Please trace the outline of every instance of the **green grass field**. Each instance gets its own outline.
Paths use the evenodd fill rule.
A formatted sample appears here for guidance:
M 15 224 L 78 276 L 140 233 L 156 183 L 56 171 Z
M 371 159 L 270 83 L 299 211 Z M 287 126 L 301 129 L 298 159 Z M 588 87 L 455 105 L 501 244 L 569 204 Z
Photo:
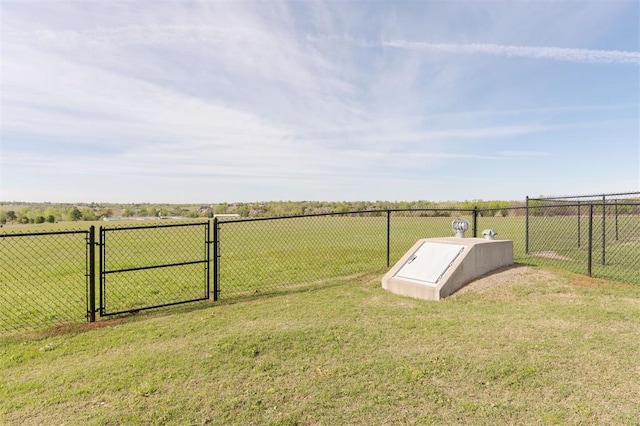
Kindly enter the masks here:
M 217 304 L 203 303 L 154 311 L 57 333 L 25 334 L 0 337 L 0 424 L 135 425 L 267 425 L 348 424 L 591 425 L 596 424 L 637 425 L 640 420 L 640 367 L 637 356 L 640 351 L 640 287 L 592 279 L 566 272 L 554 274 L 538 268 L 517 267 L 477 282 L 441 302 L 408 299 L 382 290 L 378 274 L 238 301 L 227 300 Z
M 373 273 L 381 276 L 387 269 L 387 215 L 359 215 L 302 217 L 263 221 L 220 223 L 220 300 L 232 299 L 329 283 Z M 85 318 L 87 286 L 84 233 L 61 236 L 35 236 L 15 238 L 0 238 L 0 301 L 4 308 L 0 312 L 0 330 L 49 327 L 53 325 L 82 322 Z M 585 217 L 578 223 L 577 217 L 530 217 L 529 255 L 525 253 L 525 217 L 515 217 L 478 217 L 477 234 L 487 227 L 497 229 L 499 239 L 513 239 L 515 261 L 522 264 L 559 268 L 587 274 L 587 225 Z M 104 299 L 108 313 L 201 298 L 206 290 L 206 273 L 213 279 L 210 265 L 194 264 L 185 266 L 121 273 L 107 274 Z M 109 270 L 202 260 L 206 250 L 204 227 L 197 226 L 172 228 L 154 227 L 142 230 L 112 231 L 107 234 L 107 266 Z M 606 221 L 606 265 L 601 264 L 601 218 L 594 219 L 593 272 L 596 276 L 640 285 L 640 217 L 621 217 L 617 223 L 618 241 L 614 220 Z M 393 213 L 390 224 L 389 262 L 392 266 L 417 239 L 451 235 L 451 217 L 428 217 L 406 216 Z M 44 224 L 35 226 L 14 228 L 5 231 L 16 231 L 68 229 L 70 224 Z M 128 224 L 107 224 L 109 228 L 131 224 L 139 226 L 140 222 Z M 73 224 L 86 230 L 90 224 Z M 93 223 L 97 228 L 105 223 Z

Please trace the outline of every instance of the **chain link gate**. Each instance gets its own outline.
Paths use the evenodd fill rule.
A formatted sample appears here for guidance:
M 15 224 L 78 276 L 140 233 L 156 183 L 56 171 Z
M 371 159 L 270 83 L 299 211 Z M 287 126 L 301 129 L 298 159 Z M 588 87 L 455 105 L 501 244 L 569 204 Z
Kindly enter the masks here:
M 210 222 L 205 222 L 119 227 L 100 227 L 99 250 L 99 282 L 100 316 L 106 316 L 199 301 L 208 300 L 210 295 Z

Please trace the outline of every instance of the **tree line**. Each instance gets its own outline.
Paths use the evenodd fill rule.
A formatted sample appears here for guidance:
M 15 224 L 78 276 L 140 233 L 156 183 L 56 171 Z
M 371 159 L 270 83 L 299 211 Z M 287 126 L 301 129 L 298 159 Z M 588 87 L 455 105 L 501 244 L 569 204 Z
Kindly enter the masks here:
M 517 216 L 524 215 L 525 201 L 488 200 L 473 200 L 435 202 L 426 200 L 410 201 L 285 201 L 220 203 L 210 204 L 167 204 L 133 203 L 124 204 L 112 203 L 41 203 L 19 202 L 0 202 L 0 224 L 31 224 L 76 221 L 94 221 L 116 216 L 125 218 L 164 217 L 204 218 L 219 214 L 234 214 L 244 218 L 289 216 L 385 210 L 422 210 L 416 214 L 427 216 L 451 216 L 455 209 L 469 210 L 478 207 L 480 216 Z M 586 214 L 586 202 L 579 208 L 575 202 L 556 202 L 545 200 L 530 200 L 530 214 L 534 216 L 550 216 L 554 215 L 569 216 Z M 632 199 L 608 201 L 606 205 L 607 211 L 614 209 L 616 214 L 637 214 L 639 206 L 626 205 L 623 203 L 639 203 L 640 199 Z M 600 211 L 604 207 L 594 203 L 596 211 Z
M 216 214 L 236 214 L 243 218 L 290 216 L 315 214 L 338 213 L 380 210 L 417 210 L 432 209 L 429 215 L 449 215 L 451 209 L 491 209 L 488 214 L 506 216 L 513 213 L 508 210 L 512 207 L 521 207 L 525 203 L 518 201 L 485 201 L 481 200 L 436 202 L 420 200 L 418 201 L 341 201 L 336 202 L 308 201 L 287 201 L 220 203 L 203 205 L 199 204 L 162 204 L 136 203 L 126 204 L 104 203 L 80 203 L 76 204 L 58 203 L 0 202 L 0 224 L 14 224 L 51 223 L 67 221 L 94 221 L 116 216 L 125 218 L 156 217 L 184 217 L 188 218 L 211 217 Z

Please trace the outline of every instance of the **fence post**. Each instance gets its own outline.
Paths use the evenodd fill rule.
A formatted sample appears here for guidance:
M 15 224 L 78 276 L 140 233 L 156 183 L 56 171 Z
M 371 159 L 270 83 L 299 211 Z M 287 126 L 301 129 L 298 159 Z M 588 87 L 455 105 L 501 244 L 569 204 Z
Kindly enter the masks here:
M 473 211 L 473 238 L 476 238 L 477 236 L 477 223 L 478 211 L 478 207 L 476 206 L 474 206 Z
M 607 196 L 603 195 L 602 210 L 602 261 L 602 265 L 606 264 L 605 252 L 606 248 L 606 197 Z
M 99 229 L 100 234 L 99 241 L 99 284 L 100 314 L 102 317 L 105 313 L 106 307 L 104 290 L 105 284 L 104 270 L 105 266 L 104 264 L 105 260 L 105 249 L 106 239 L 105 228 L 101 225 Z
M 578 201 L 577 212 L 577 217 L 578 215 L 577 222 L 577 231 L 578 235 L 577 236 L 578 241 L 577 247 L 578 245 L 578 249 L 581 245 L 581 226 L 580 219 L 581 221 L 580 201 Z
M 387 209 L 387 269 L 390 265 L 390 242 L 391 222 L 391 211 Z
M 211 270 L 211 245 L 212 241 L 211 238 L 212 234 L 211 227 L 211 221 L 207 221 L 205 225 L 205 243 L 206 269 L 207 273 L 205 278 L 206 282 L 205 287 L 206 285 L 205 293 L 208 300 L 211 296 L 210 288 Z
M 525 215 L 525 254 L 529 254 L 529 198 L 530 197 L 526 196 Z
M 89 322 L 95 322 L 96 318 L 95 314 L 96 312 L 95 305 L 95 286 L 96 282 L 95 275 L 95 226 L 91 225 L 89 229 L 89 239 L 88 243 L 89 247 L 88 249 L 89 259 L 89 276 L 88 303 L 88 307 L 87 318 Z
M 213 300 L 216 301 L 218 300 L 219 288 L 219 259 L 220 255 L 219 250 L 219 227 L 218 220 L 214 215 L 213 224 L 213 245 L 214 243 L 213 254 L 214 259 L 213 262 L 213 281 Z
M 589 206 L 589 210 L 588 231 L 588 263 L 587 267 L 588 271 L 588 276 L 591 277 L 592 275 L 592 241 L 593 219 L 593 205 L 592 202 Z
M 618 199 L 616 199 L 614 200 L 615 210 L 615 239 L 617 242 L 619 238 L 618 231 Z

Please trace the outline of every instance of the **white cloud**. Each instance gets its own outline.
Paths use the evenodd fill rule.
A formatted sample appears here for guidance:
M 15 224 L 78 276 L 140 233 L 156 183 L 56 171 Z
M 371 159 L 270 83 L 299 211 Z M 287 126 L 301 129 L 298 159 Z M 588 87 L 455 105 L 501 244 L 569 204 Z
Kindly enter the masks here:
M 487 54 L 495 56 L 537 59 L 545 59 L 574 62 L 601 64 L 640 64 L 640 52 L 611 50 L 601 50 L 531 46 L 521 46 L 475 43 L 467 44 L 456 44 L 417 42 L 402 40 L 381 41 L 381 46 L 402 49 L 415 49 L 456 54 Z
M 536 151 L 526 151 L 499 151 L 498 154 L 506 159 L 534 159 L 540 157 L 545 157 L 550 155 L 550 152 Z
M 44 30 L 9 32 L 4 34 L 15 43 L 33 44 L 48 48 L 55 47 L 62 47 L 67 48 L 84 46 L 115 45 L 202 44 L 200 43 L 214 44 L 244 41 L 259 43 L 264 36 L 264 33 L 244 27 L 229 27 L 225 28 L 203 25 L 166 25 L 151 24 L 144 26 L 127 26 L 112 28 L 100 28 L 80 30 Z
M 327 35 L 315 36 L 307 35 L 308 40 L 316 42 L 343 42 L 362 48 L 389 48 L 407 50 L 428 51 L 460 55 L 469 54 L 485 54 L 496 56 L 518 58 L 540 59 L 597 64 L 640 64 L 640 52 L 636 51 L 604 50 L 556 47 L 550 46 L 531 46 L 503 45 L 491 43 L 469 43 L 465 44 L 437 43 L 423 41 L 393 40 L 373 41 L 349 35 Z

